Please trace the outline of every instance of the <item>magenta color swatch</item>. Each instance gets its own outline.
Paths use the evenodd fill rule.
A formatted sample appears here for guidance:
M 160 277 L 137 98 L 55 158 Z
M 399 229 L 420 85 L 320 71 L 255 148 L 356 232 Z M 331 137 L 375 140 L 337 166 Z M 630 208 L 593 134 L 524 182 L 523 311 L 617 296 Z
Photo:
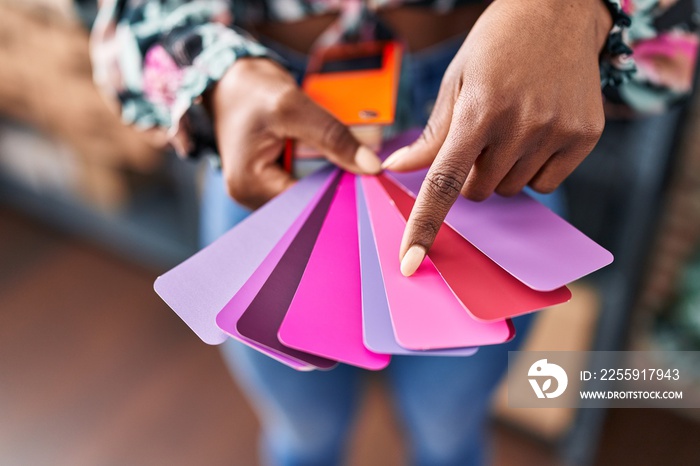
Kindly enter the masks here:
M 278 337 L 284 345 L 309 353 L 372 370 L 378 370 L 387 366 L 390 360 L 390 355 L 374 353 L 365 347 L 362 334 L 362 310 L 357 220 L 354 175 L 346 172 L 343 176 L 296 293 L 279 331 Z

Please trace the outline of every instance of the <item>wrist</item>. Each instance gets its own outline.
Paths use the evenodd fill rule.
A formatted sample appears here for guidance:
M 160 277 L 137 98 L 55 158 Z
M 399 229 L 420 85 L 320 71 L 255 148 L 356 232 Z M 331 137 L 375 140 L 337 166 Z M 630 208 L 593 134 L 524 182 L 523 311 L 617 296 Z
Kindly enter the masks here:
M 279 64 L 275 61 L 266 57 L 246 57 L 237 60 L 204 97 L 205 106 L 208 110 L 211 117 L 214 118 L 231 107 L 240 103 L 241 98 L 250 97 L 261 102 L 272 96 L 275 92 L 288 87 L 296 87 L 296 83 L 291 75 Z
M 612 14 L 606 0 L 593 0 L 594 8 L 596 44 L 598 48 L 598 52 L 601 52 L 605 45 L 614 23 Z
M 592 34 L 589 38 L 594 46 L 596 55 L 600 54 L 604 47 L 613 26 L 613 18 L 605 0 L 567 0 L 565 3 L 560 0 L 544 0 L 550 3 L 553 7 L 559 9 L 562 15 L 566 16 L 571 21 L 579 24 Z
M 598 56 L 603 49 L 613 26 L 613 16 L 607 0 L 496 0 L 492 3 L 500 3 L 509 11 L 529 11 L 529 16 L 535 15 L 540 23 L 548 23 L 566 38 L 580 38 L 586 44 L 590 44 L 590 51 Z

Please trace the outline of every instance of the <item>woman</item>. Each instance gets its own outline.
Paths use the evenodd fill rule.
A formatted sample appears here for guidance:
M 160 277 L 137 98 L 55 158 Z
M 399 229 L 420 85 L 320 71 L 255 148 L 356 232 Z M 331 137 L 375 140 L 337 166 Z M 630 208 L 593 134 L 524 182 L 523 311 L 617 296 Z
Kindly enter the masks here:
M 125 0 L 104 2 L 92 33 L 96 82 L 119 102 L 125 122 L 165 135 L 183 156 L 217 153 L 222 168 L 209 170 L 203 200 L 202 237 L 206 245 L 249 213 L 294 182 L 276 163 L 287 137 L 312 145 L 338 166 L 356 173 L 377 173 L 383 168 L 375 154 L 355 140 L 345 127 L 301 93 L 295 79 L 303 72 L 306 54 L 317 46 L 390 37 L 403 41 L 410 51 L 403 70 L 399 115 L 403 124 L 425 124 L 423 136 L 385 161 L 384 168 L 401 171 L 431 166 L 408 223 L 401 248 L 401 272 L 411 276 L 423 259 L 449 209 L 459 194 L 480 201 L 494 192 L 510 196 L 528 186 L 540 193 L 551 193 L 593 149 L 604 127 L 604 105 L 618 112 L 658 111 L 689 93 L 697 44 L 690 16 L 676 13 L 689 2 L 596 0 L 394 1 L 189 1 Z M 410 438 L 411 453 L 417 465 L 481 464 L 485 458 L 483 430 L 490 394 L 505 369 L 507 351 L 516 349 L 532 318 L 517 319 L 518 337 L 509 344 L 484 348 L 471 358 L 395 358 L 385 372 Z M 261 416 L 264 431 L 263 454 L 271 464 L 338 464 L 358 396 L 362 371 L 345 365 L 329 372 L 297 373 L 232 341 L 223 348 L 228 362 Z M 628 44 L 636 46 L 637 65 L 630 60 Z

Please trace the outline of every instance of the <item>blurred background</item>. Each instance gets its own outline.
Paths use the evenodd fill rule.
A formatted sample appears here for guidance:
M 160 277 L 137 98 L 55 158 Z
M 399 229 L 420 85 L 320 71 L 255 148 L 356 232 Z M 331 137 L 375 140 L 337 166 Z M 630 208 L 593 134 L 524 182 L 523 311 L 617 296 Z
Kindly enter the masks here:
M 152 147 L 143 135 L 122 125 L 92 85 L 86 26 L 70 0 L 0 0 L 0 465 L 256 465 L 257 420 L 214 348 L 204 344 L 156 297 L 151 284 L 158 275 L 196 251 L 200 164 L 178 161 L 173 154 Z M 572 223 L 616 254 L 615 264 L 571 288 L 575 298 L 568 304 L 542 312 L 526 348 L 534 350 L 612 350 L 633 349 L 700 350 L 700 98 L 668 115 L 630 122 L 609 122 L 597 149 L 566 183 Z M 496 465 L 611 465 L 700 464 L 700 414 L 697 410 L 629 409 L 509 410 L 504 386 L 492 401 Z M 403 439 L 379 373 L 372 375 L 351 444 L 348 465 L 405 465 Z M 694 375 L 689 396 L 700 397 L 700 366 L 690 360 L 668 361 Z

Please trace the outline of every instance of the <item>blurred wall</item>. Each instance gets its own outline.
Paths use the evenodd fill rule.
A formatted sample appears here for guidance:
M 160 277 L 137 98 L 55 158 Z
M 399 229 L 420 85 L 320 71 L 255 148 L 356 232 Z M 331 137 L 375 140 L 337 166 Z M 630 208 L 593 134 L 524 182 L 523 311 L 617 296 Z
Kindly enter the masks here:
M 154 146 L 147 135 L 124 126 L 99 94 L 92 82 L 88 46 L 88 33 L 75 15 L 71 0 L 0 0 L 0 112 L 0 116 L 38 129 L 48 137 L 55 150 L 41 151 L 27 144 L 27 138 L 5 135 L 0 151 L 0 170 L 33 184 L 52 179 L 64 180 L 58 187 L 103 210 L 116 210 L 128 200 L 129 192 L 125 171 L 148 173 L 157 169 L 162 161 L 162 150 Z

